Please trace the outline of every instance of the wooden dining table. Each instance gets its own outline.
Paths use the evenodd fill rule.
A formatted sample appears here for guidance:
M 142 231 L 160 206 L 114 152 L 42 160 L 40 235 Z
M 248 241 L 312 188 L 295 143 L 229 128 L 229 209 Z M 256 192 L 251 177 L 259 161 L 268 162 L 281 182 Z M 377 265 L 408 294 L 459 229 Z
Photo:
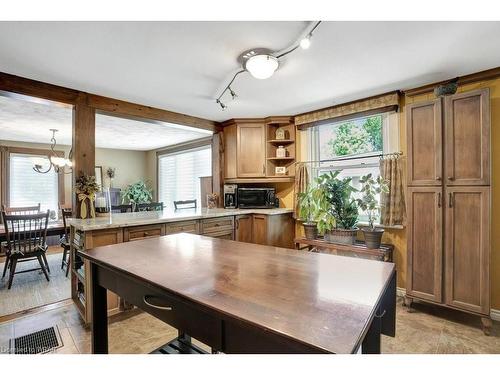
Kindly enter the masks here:
M 47 228 L 47 236 L 61 235 L 65 234 L 65 228 L 62 221 L 63 220 L 59 221 L 49 222 Z M 2 241 L 6 241 L 6 237 L 5 228 L 3 224 L 0 224 L 0 242 Z
M 396 272 L 394 263 L 307 252 L 220 239 L 183 233 L 100 247 L 78 253 L 91 262 L 92 339 L 92 353 L 108 353 L 107 290 L 114 292 L 140 309 L 179 329 L 179 337 L 155 352 L 169 353 L 174 346 L 182 352 L 193 352 L 190 338 L 194 337 L 212 348 L 213 352 L 236 353 L 381 353 L 380 334 L 395 336 Z

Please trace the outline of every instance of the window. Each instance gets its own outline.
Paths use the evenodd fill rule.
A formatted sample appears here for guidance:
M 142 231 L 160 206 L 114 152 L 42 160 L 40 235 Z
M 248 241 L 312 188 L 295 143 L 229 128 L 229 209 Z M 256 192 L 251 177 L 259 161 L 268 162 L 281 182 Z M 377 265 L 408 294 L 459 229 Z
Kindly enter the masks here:
M 40 203 L 42 211 L 51 210 L 51 218 L 55 219 L 58 211 L 59 183 L 59 175 L 52 170 L 45 174 L 38 173 L 33 170 L 33 164 L 41 164 L 45 170 L 49 164 L 48 156 L 41 155 L 10 153 L 9 158 L 9 206 L 14 207 L 34 206 Z
M 200 177 L 211 176 L 212 174 L 211 146 L 208 145 L 200 147 L 158 156 L 158 183 L 159 201 L 163 202 L 167 209 L 174 209 L 173 202 L 179 200 L 187 200 L 196 199 L 198 207 L 201 206 Z
M 373 116 L 356 118 L 346 121 L 334 122 L 310 128 L 309 133 L 311 148 L 311 159 L 322 161 L 313 168 L 312 173 L 314 177 L 329 171 L 342 170 L 340 177 L 351 177 L 353 187 L 360 189 L 360 177 L 369 173 L 376 177 L 380 174 L 379 163 L 379 154 L 399 151 L 399 129 L 397 113 L 387 113 Z M 359 221 L 366 222 L 368 218 L 364 213 L 360 212 Z M 355 193 L 355 198 L 360 197 L 362 193 Z

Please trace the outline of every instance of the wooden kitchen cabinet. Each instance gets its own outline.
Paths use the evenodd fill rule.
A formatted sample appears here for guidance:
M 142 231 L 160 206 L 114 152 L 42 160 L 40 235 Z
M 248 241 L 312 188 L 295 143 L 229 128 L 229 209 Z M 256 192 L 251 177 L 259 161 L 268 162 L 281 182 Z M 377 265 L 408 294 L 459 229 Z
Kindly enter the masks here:
M 293 248 L 294 230 L 294 221 L 291 214 L 270 215 L 260 214 L 253 214 L 252 223 L 252 242 L 258 244 L 290 248 Z
M 253 240 L 252 219 L 252 215 L 239 215 L 235 217 L 235 240 L 240 242 L 244 242 L 251 243 Z
M 447 185 L 490 185 L 490 122 L 489 89 L 481 89 L 452 95 L 445 98 L 445 173 Z
M 407 163 L 408 186 L 437 186 L 442 184 L 442 103 L 441 99 L 406 105 L 407 117 L 407 144 L 408 152 Z
M 443 232 L 443 196 L 441 187 L 408 187 L 407 222 L 409 228 L 407 241 L 407 294 L 426 300 L 441 303 L 442 296 Z
M 168 223 L 166 224 L 166 228 L 165 230 L 166 234 L 185 233 L 189 233 L 198 234 L 199 232 L 199 221 L 197 220 L 189 220 L 187 221 L 183 221 Z
M 478 187 L 474 188 L 462 187 L 451 187 L 447 189 L 446 220 L 446 242 L 445 295 L 447 304 L 458 308 L 489 315 L 490 309 L 489 299 L 490 291 L 489 263 L 490 251 L 490 230 L 489 225 L 490 187 Z
M 207 236 L 232 240 L 234 237 L 234 216 L 223 217 L 206 219 L 201 220 L 200 226 L 202 235 Z
M 124 240 L 125 242 L 139 240 L 144 239 L 150 237 L 156 237 L 160 236 L 165 235 L 165 224 L 156 224 L 154 225 L 139 226 L 133 227 L 128 227 L 124 229 L 123 234 Z

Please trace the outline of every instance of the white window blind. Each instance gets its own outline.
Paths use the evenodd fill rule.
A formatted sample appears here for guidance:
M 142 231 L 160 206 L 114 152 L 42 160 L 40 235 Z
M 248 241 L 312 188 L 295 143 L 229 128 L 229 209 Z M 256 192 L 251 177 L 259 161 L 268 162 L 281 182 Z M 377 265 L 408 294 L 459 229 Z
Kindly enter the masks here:
M 9 206 L 14 207 L 34 206 L 40 203 L 42 211 L 51 210 L 57 214 L 58 210 L 58 175 L 52 170 L 45 174 L 38 173 L 33 170 L 33 164 L 42 164 L 44 170 L 48 167 L 49 163 L 47 156 L 42 156 L 23 154 L 15 154 L 11 153 L 9 165 Z
M 188 200 L 197 199 L 197 207 L 201 207 L 200 181 L 199 177 L 212 176 L 211 145 L 172 154 L 161 155 L 158 157 L 159 201 L 163 202 L 166 209 L 174 209 L 173 202 L 179 200 Z

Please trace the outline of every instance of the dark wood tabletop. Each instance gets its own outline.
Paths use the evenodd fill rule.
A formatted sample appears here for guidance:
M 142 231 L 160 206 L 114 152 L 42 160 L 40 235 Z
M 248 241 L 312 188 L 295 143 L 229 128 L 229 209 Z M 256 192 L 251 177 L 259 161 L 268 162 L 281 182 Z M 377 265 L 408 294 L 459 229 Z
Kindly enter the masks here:
M 183 233 L 101 247 L 83 252 L 82 256 L 94 263 L 129 275 L 167 291 L 242 320 L 327 351 L 337 353 L 350 353 L 355 349 L 372 318 L 376 307 L 395 272 L 395 264 L 323 254 L 300 252 L 294 250 L 219 239 Z

